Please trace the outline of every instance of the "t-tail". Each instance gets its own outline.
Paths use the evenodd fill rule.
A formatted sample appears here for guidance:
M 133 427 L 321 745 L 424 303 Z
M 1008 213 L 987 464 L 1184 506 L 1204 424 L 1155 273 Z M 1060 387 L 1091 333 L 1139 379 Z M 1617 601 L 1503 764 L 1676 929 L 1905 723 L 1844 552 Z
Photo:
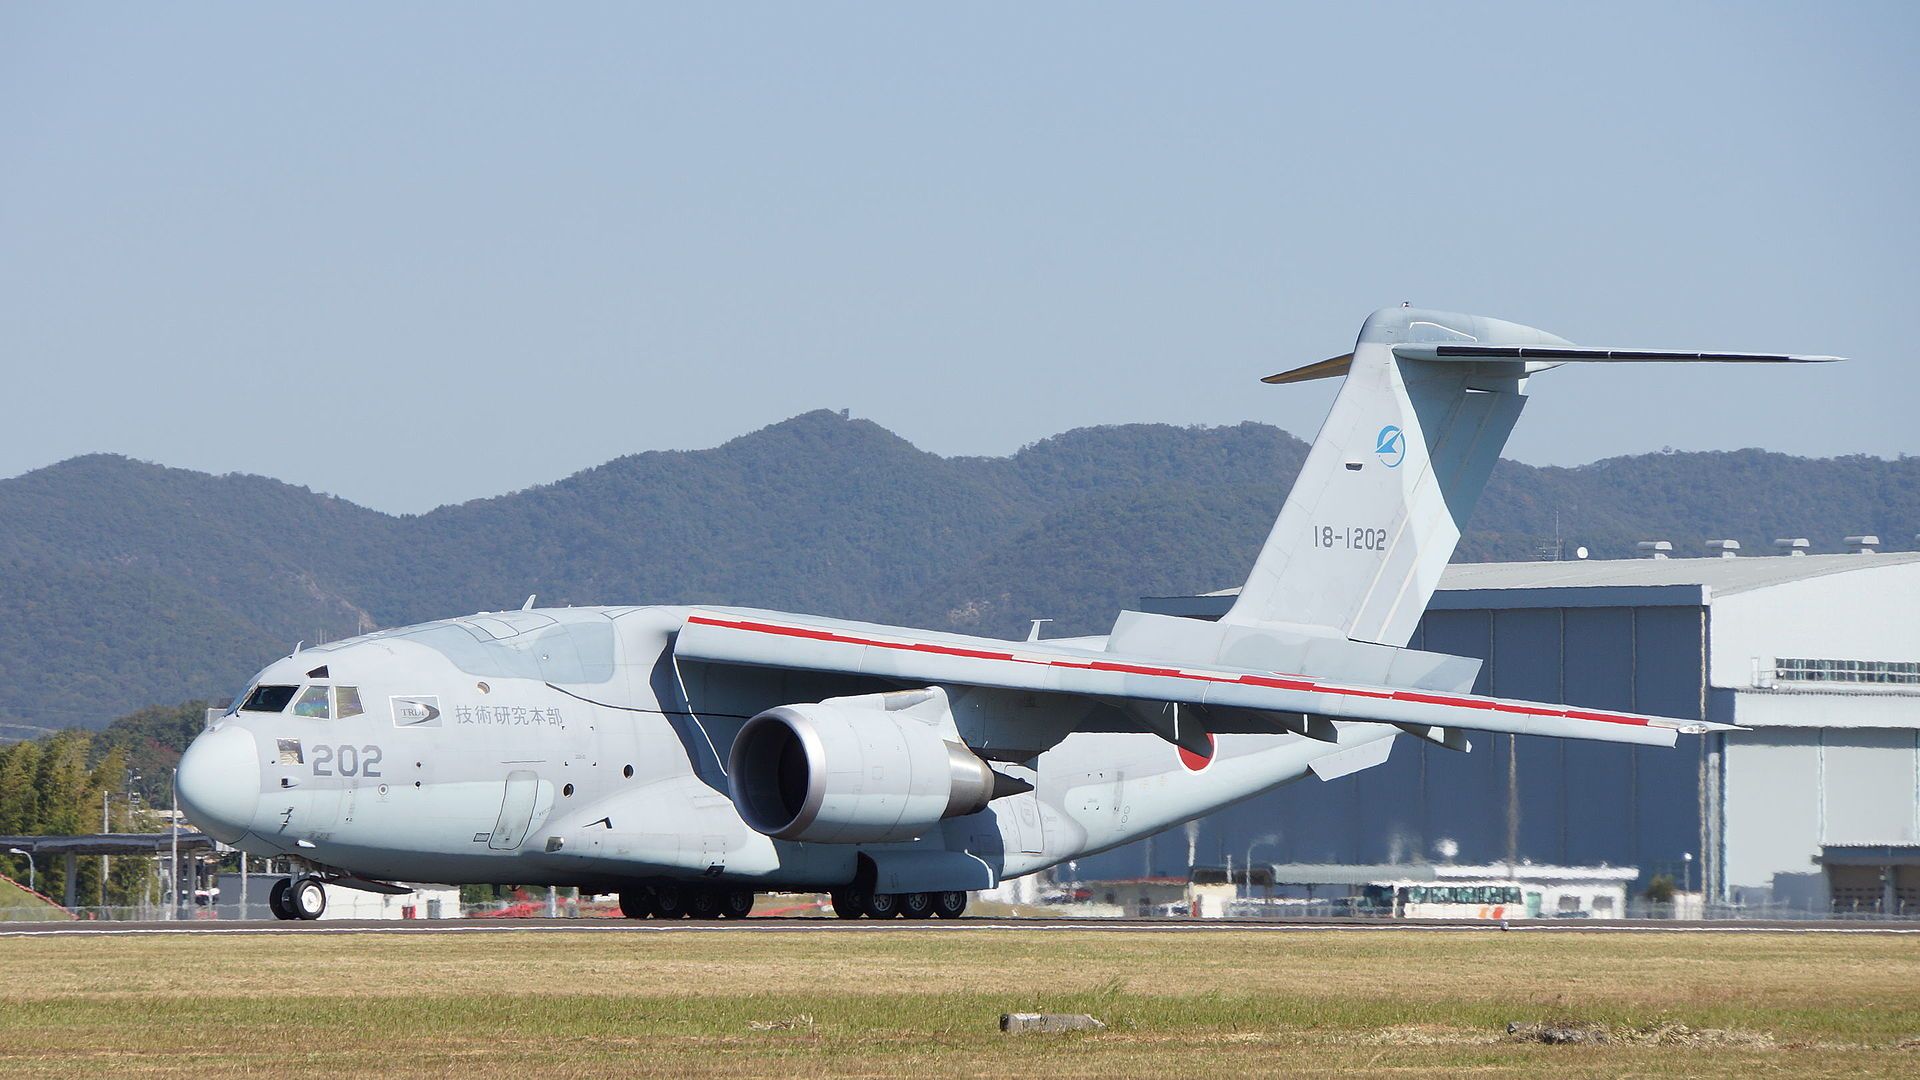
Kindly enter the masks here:
M 1580 347 L 1543 331 L 1492 318 L 1400 307 L 1376 311 L 1364 324 L 1352 353 L 1268 377 L 1268 383 L 1290 383 L 1343 375 L 1347 378 L 1266 543 L 1224 623 L 1273 627 L 1400 647 L 1408 643 L 1526 400 L 1530 375 L 1567 363 L 1662 362 L 1829 362 L 1837 357 Z

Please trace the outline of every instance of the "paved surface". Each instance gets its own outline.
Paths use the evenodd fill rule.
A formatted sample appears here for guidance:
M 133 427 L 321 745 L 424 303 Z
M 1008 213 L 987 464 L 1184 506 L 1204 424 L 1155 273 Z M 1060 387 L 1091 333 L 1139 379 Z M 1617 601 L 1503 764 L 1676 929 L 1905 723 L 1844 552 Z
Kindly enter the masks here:
M 1049 931 L 1178 933 L 1343 931 L 1360 933 L 1381 931 L 1575 933 L 1641 932 L 1662 933 L 1791 933 L 1920 935 L 1920 921 L 1732 921 L 1686 922 L 1667 920 L 1517 920 L 1506 924 L 1478 921 L 1342 919 L 1252 920 L 980 918 L 917 921 L 901 919 L 883 921 L 810 918 L 761 918 L 733 921 L 584 919 L 326 920 L 313 922 L 239 921 L 0 923 L 0 937 L 207 934 L 395 933 L 404 934 L 493 933 L 966 933 L 1019 931 Z

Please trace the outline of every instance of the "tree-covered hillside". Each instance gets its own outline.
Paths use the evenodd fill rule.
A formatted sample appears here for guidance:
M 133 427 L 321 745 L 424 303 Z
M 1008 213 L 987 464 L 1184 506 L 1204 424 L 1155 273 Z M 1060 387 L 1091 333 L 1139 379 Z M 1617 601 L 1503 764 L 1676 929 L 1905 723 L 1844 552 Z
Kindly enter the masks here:
M 0 482 L 0 726 L 0 738 L 105 721 L 154 702 L 223 696 L 297 641 L 319 642 L 368 628 L 517 605 L 533 592 L 546 604 L 697 602 L 762 606 L 1018 637 L 1030 618 L 1054 618 L 1051 634 L 1099 633 L 1135 596 L 1216 588 L 1240 582 L 1305 456 L 1305 443 L 1266 424 L 1204 429 L 1138 424 L 1071 431 L 1002 458 L 944 458 L 921 451 L 876 424 L 818 410 L 705 450 L 631 455 L 544 486 L 398 519 L 260 476 L 211 476 L 98 454 Z M 1894 548 L 1909 548 L 1920 523 L 1920 459 L 1806 459 L 1749 451 L 1621 457 L 1570 470 L 1501 462 L 1458 553 L 1461 560 L 1528 559 L 1555 530 L 1601 557 L 1627 557 L 1638 539 L 1668 538 L 1686 555 L 1707 538 L 1730 536 L 1759 553 L 1778 535 L 1810 536 L 1817 550 L 1835 550 L 1844 534 L 1876 531 Z

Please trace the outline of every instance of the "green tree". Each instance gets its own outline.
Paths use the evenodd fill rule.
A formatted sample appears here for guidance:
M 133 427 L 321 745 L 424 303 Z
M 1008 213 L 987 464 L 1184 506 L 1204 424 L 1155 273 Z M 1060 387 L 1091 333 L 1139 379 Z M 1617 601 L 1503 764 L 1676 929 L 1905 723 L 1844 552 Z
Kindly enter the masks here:
M 0 747 L 0 834 L 23 835 L 36 831 L 39 821 L 40 796 L 37 784 L 42 745 L 35 740 Z
M 39 742 L 22 742 L 0 747 L 0 835 L 26 835 L 37 831 L 40 801 L 37 785 L 41 748 Z M 29 879 L 27 857 L 0 853 L 0 872 L 23 882 Z
M 84 811 L 93 785 L 87 761 L 91 740 L 90 734 L 79 731 L 65 731 L 52 736 L 45 742 L 36 780 L 40 801 L 40 812 L 30 832 L 52 834 L 73 834 L 96 831 L 87 827 L 88 817 Z
M 1656 903 L 1672 903 L 1677 891 L 1676 884 L 1670 875 L 1655 875 L 1649 882 L 1644 894 L 1649 901 Z

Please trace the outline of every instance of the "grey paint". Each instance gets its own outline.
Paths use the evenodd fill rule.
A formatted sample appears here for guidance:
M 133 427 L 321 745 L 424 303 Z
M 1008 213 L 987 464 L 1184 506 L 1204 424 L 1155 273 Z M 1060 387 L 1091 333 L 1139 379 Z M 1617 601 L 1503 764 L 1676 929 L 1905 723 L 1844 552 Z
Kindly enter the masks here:
M 844 886 L 863 873 L 883 891 L 975 888 L 1110 849 L 1313 774 L 1357 792 L 1392 759 L 1396 723 L 1670 745 L 1686 724 L 1648 715 L 1590 716 L 1551 707 L 1563 690 L 1537 671 L 1547 656 L 1523 656 L 1513 669 L 1456 659 L 1539 648 L 1550 628 L 1542 616 L 1445 614 L 1423 635 L 1417 620 L 1514 418 L 1523 378 L 1541 365 L 1393 359 L 1389 343 L 1428 340 L 1532 344 L 1560 339 L 1498 320 L 1395 308 L 1369 318 L 1340 398 L 1226 628 L 1148 616 L 1124 616 L 1105 640 L 1008 642 L 776 612 L 676 607 L 577 608 L 497 612 L 375 633 L 297 653 L 266 667 L 256 684 L 357 687 L 362 713 L 324 717 L 230 709 L 185 754 L 176 779 L 183 808 L 210 833 L 255 854 L 286 856 L 371 879 L 551 883 L 606 890 L 643 882 L 696 881 L 791 888 Z M 827 774 L 803 773 L 812 840 L 778 839 L 750 826 L 734 803 L 727 762 L 742 725 L 770 711 L 817 718 Z M 971 809 L 970 795 L 940 787 L 990 761 L 1006 781 L 984 809 L 943 819 L 945 808 Z M 1430 807 L 1459 797 L 1426 782 L 1428 760 L 1442 752 L 1482 773 L 1493 755 L 1460 756 L 1420 741 L 1421 799 Z M 1370 441 L 1386 422 L 1405 426 L 1405 444 Z M 1535 703 L 1467 696 L 1476 694 L 1533 695 Z M 1703 727 L 1697 701 L 1675 714 Z M 1357 803 L 1344 817 L 1355 829 L 1366 815 Z M 1365 839 L 1348 833 L 1349 858 Z M 1400 649 L 1420 636 L 1425 652 Z

